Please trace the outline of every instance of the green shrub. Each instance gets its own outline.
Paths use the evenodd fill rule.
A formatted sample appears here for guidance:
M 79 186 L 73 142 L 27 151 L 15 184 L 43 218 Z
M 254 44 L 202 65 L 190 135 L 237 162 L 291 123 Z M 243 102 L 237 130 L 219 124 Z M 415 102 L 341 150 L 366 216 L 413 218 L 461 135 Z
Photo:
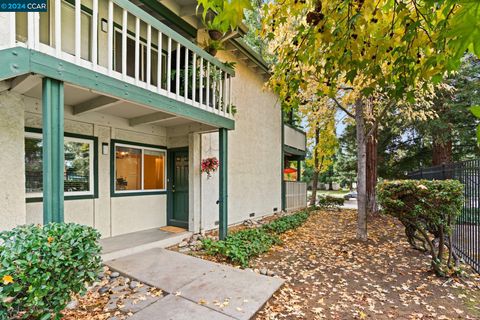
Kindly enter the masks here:
M 463 203 L 463 186 L 459 181 L 453 180 L 434 181 L 424 180 L 401 180 L 399 181 L 386 181 L 378 185 L 377 190 L 379 204 L 384 213 L 398 218 L 405 227 L 405 232 L 410 245 L 416 249 L 430 252 L 432 259 L 432 267 L 437 275 L 445 275 L 454 271 L 453 260 L 458 261 L 453 251 L 451 237 L 453 226 L 461 211 Z M 445 257 L 446 253 L 445 249 L 448 250 L 448 258 Z
M 98 244 L 100 234 L 93 228 L 76 224 L 51 223 L 45 226 L 33 225 L 21 226 L 9 231 L 0 232 L 0 261 L 1 265 L 0 274 L 0 318 L 4 317 L 9 318 L 60 319 L 62 311 L 71 299 L 72 294 L 82 293 L 86 291 L 85 284 L 94 281 L 101 268 L 101 261 L 100 256 L 101 248 Z
M 263 226 L 267 231 L 274 232 L 278 234 L 286 232 L 288 230 L 296 228 L 304 223 L 308 218 L 308 213 L 303 211 L 292 215 L 285 216 L 277 219 L 270 223 Z
M 208 255 L 221 255 L 235 263 L 237 263 L 244 267 L 247 267 L 251 258 L 269 250 L 272 245 L 280 243 L 278 235 L 290 229 L 294 229 L 304 223 L 307 219 L 309 215 L 309 211 L 302 211 L 291 215 L 282 217 L 270 223 L 264 225 L 260 228 L 250 229 L 245 229 L 231 234 L 224 240 L 216 241 L 209 239 L 202 239 L 203 246 Z
M 320 197 L 318 204 L 319 207 L 322 208 L 336 208 L 344 205 L 344 198 L 335 197 L 329 196 L 328 195 L 324 197 Z
M 226 240 L 214 241 L 210 239 L 205 239 L 202 241 L 204 247 L 208 254 L 214 255 L 219 254 L 226 257 L 232 261 L 238 263 L 244 267 L 247 267 L 251 258 L 269 250 L 272 245 L 279 243 L 279 240 L 277 236 L 267 232 L 261 228 L 255 229 L 247 229 L 239 231 L 228 236 Z

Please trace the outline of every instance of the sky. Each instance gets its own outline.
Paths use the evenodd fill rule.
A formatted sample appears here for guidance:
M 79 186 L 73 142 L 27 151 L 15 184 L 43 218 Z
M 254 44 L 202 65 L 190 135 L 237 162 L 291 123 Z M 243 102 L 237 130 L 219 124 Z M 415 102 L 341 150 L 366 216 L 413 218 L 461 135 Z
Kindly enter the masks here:
M 340 137 L 344 131 L 346 127 L 344 120 L 347 116 L 345 112 L 341 110 L 338 110 L 336 116 L 336 133 L 337 137 Z

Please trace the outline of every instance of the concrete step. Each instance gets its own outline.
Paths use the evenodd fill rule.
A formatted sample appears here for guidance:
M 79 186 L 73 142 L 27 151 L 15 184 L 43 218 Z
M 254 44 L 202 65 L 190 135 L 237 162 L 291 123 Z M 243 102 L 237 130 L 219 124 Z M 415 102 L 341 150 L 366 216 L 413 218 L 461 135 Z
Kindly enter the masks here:
M 166 232 L 157 228 L 107 238 L 100 240 L 100 244 L 103 248 L 101 257 L 104 262 L 116 259 L 138 253 L 155 248 L 166 248 L 179 243 L 184 239 L 190 237 L 193 233 L 187 231 L 179 233 Z

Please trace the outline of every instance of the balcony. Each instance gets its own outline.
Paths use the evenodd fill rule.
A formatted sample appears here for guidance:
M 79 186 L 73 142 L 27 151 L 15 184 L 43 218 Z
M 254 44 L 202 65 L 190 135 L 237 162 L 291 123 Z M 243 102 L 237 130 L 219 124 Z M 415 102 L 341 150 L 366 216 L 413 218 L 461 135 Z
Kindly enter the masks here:
M 306 150 L 306 133 L 301 130 L 288 124 L 284 124 L 284 148 L 286 152 L 295 155 L 301 155 L 305 156 Z
M 108 1 L 90 0 L 49 0 L 49 12 L 41 13 L 6 13 L 1 18 L 5 33 L 0 35 L 0 49 L 25 48 L 83 68 L 88 71 L 121 81 L 127 86 L 145 89 L 149 96 L 160 95 L 180 103 L 179 106 L 186 105 L 229 119 L 233 117 L 231 90 L 234 73 L 232 69 L 216 59 L 188 40 L 127 0 L 112 0 Z M 62 65 L 57 63 L 57 75 L 62 74 Z M 97 76 L 98 88 L 102 86 L 101 77 Z
M 285 203 L 285 210 L 289 211 L 301 209 L 307 207 L 307 183 L 298 181 L 284 181 Z

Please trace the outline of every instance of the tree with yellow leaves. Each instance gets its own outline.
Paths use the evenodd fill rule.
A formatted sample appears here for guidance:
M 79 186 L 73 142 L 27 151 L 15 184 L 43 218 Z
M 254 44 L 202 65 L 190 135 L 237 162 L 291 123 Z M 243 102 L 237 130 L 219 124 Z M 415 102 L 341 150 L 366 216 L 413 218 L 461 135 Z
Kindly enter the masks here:
M 263 35 L 270 43 L 270 49 L 277 55 L 270 84 L 286 105 L 294 109 L 303 104 L 303 92 L 311 91 L 320 97 L 327 96 L 348 115 L 355 119 L 357 135 L 357 166 L 358 216 L 357 237 L 363 240 L 367 240 L 367 145 L 375 140 L 375 132 L 386 114 L 401 116 L 404 112 L 427 116 L 414 103 L 419 92 L 427 91 L 432 82 L 441 82 L 446 70 L 457 68 L 465 49 L 480 53 L 480 43 L 474 40 L 480 36 L 480 28 L 476 25 L 480 14 L 480 3 L 467 0 L 300 0 L 274 0 L 266 5 L 266 12 L 263 22 Z
M 307 122 L 307 138 L 311 145 L 313 158 L 306 161 L 313 168 L 312 187 L 312 195 L 309 203 L 313 205 L 316 203 L 318 179 L 320 173 L 326 172 L 333 163 L 338 146 L 338 140 L 336 136 L 335 118 L 336 110 L 331 101 L 326 96 L 317 101 L 314 96 L 310 101 L 299 108 L 300 114 Z

